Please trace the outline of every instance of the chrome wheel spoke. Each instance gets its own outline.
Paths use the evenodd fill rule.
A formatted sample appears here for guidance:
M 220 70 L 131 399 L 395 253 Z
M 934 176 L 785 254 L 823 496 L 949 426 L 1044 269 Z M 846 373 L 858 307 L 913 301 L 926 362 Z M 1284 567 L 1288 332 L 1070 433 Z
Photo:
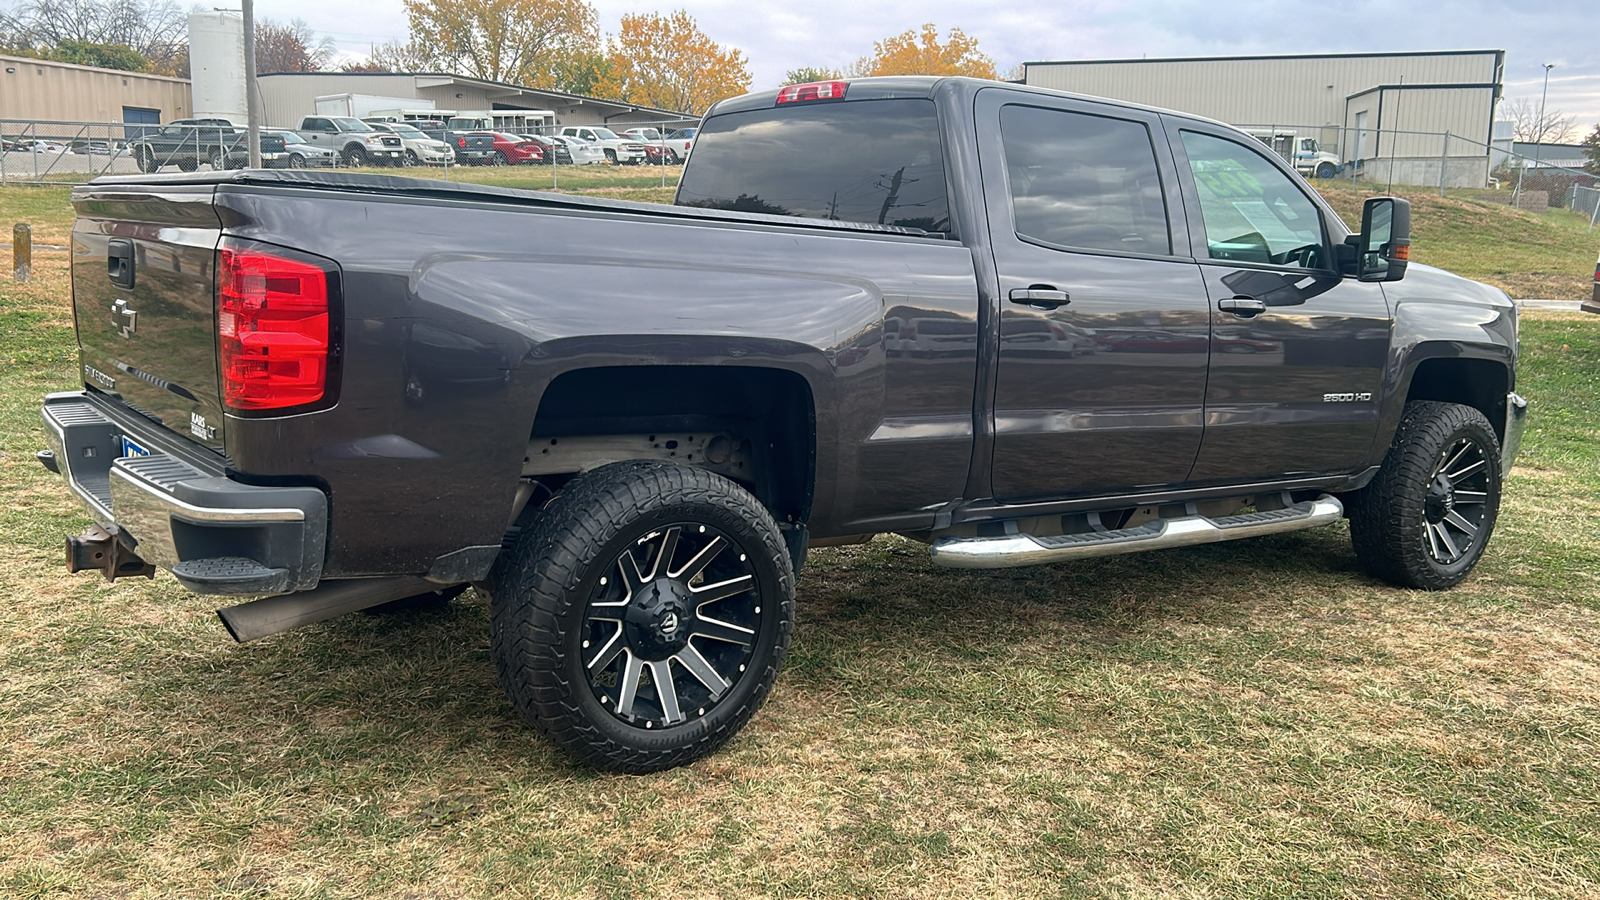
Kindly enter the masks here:
M 692 630 L 694 635 L 738 644 L 748 647 L 754 644 L 754 630 L 697 614 Z
M 1469 542 L 1476 536 L 1479 526 L 1465 518 L 1457 511 L 1452 511 L 1446 515 L 1444 520 L 1462 531 Z
M 630 651 L 625 650 L 626 656 L 626 661 L 620 684 L 620 690 L 616 710 L 618 714 L 625 716 L 631 716 L 639 685 L 642 668 L 642 661 Z
M 1437 535 L 1439 540 L 1449 553 L 1444 558 L 1444 562 L 1452 561 L 1460 556 L 1460 551 L 1448 531 L 1441 522 L 1429 526 L 1430 530 Z
M 723 538 L 716 535 L 679 570 L 668 573 L 671 577 L 688 582 L 693 582 L 729 543 Z
M 1482 504 L 1487 502 L 1489 493 L 1481 491 L 1457 490 L 1452 493 L 1457 506 L 1463 505 Z
M 1444 555 L 1435 530 L 1435 526 L 1431 523 L 1424 523 L 1424 527 L 1431 554 L 1435 560 L 1443 559 Z
M 1446 470 L 1445 477 L 1452 483 L 1457 482 L 1474 474 L 1483 469 L 1487 466 L 1487 461 L 1481 457 L 1458 471 L 1451 472 Z
M 719 699 L 724 692 L 730 687 L 731 683 L 722 677 L 710 663 L 691 642 L 673 658 L 678 660 L 680 664 L 707 688 L 713 700 Z
M 666 529 L 661 535 L 661 543 L 653 561 L 652 570 L 649 578 L 653 579 L 667 576 L 670 565 L 678 543 L 681 529 L 677 526 L 673 526 Z
M 639 569 L 633 550 L 631 549 L 623 552 L 619 557 L 617 563 L 618 572 L 623 581 L 629 596 L 644 586 L 645 580 Z
M 665 724 L 670 725 L 681 721 L 683 717 L 680 711 L 676 689 L 670 667 L 670 658 L 647 663 L 651 673 L 652 682 L 658 696 Z
M 705 585 L 691 589 L 691 593 L 698 607 L 703 607 L 708 604 L 744 593 L 754 588 L 755 580 L 753 575 L 745 575 L 710 585 Z
M 1448 472 L 1454 467 L 1461 462 L 1462 458 L 1475 447 L 1472 443 L 1464 441 L 1452 456 L 1440 467 L 1440 471 Z
M 592 673 L 603 669 L 625 650 L 623 635 L 623 630 L 619 621 L 617 628 L 609 639 L 597 652 L 587 665 L 587 669 Z

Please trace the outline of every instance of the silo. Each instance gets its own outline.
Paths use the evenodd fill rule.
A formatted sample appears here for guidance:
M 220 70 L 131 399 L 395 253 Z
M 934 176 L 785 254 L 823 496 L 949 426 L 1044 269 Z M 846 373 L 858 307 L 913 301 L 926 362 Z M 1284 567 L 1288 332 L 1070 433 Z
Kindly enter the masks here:
M 221 117 L 242 125 L 247 119 L 247 103 L 243 41 L 243 21 L 241 12 L 226 10 L 193 11 L 188 17 L 192 102 L 193 117 Z

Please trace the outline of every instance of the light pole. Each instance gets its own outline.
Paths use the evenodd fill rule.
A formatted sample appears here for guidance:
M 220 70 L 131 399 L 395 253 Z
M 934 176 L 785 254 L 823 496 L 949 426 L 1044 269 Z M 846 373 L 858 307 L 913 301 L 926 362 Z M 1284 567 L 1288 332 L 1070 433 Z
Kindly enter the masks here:
M 243 48 L 245 72 L 247 131 L 248 164 L 251 169 L 261 168 L 260 133 L 260 119 L 256 87 L 255 38 L 254 31 L 253 0 L 242 0 Z
M 1556 64 L 1543 64 L 1545 72 L 1544 77 L 1544 83 L 1541 95 L 1541 101 L 1538 125 L 1536 132 L 1536 143 L 1535 168 L 1538 169 L 1541 153 L 1545 108 L 1548 86 L 1549 72 Z

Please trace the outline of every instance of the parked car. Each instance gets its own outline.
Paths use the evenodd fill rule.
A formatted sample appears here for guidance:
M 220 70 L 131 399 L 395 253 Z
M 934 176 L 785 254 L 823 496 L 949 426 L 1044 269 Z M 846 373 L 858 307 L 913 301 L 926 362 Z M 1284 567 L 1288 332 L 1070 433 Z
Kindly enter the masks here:
M 562 136 L 576 137 L 595 144 L 601 148 L 607 160 L 613 164 L 639 164 L 645 162 L 646 154 L 643 143 L 635 139 L 622 137 L 609 129 L 597 126 L 564 126 L 561 131 Z
M 773 691 L 795 626 L 795 583 L 809 548 L 894 532 L 925 543 L 933 566 L 970 569 L 1020 567 L 1283 533 L 1349 521 L 1350 563 L 1395 586 L 1442 591 L 1466 579 L 1487 549 L 1527 417 L 1517 386 L 1517 308 L 1503 290 L 1410 261 L 1410 206 L 1403 198 L 1368 197 L 1354 233 L 1288 163 L 1236 128 L 1180 113 L 992 80 L 904 76 L 788 86 L 712 104 L 672 205 L 532 194 L 326 171 L 104 177 L 75 189 L 71 292 L 80 389 L 45 397 L 40 464 L 60 475 L 96 525 L 66 543 L 67 566 L 117 578 L 168 570 L 183 588 L 228 602 L 218 613 L 235 639 L 247 640 L 402 598 L 475 588 L 490 602 L 488 643 L 511 707 L 577 761 L 637 774 L 687 764 L 727 744 Z M 1326 538 L 1297 554 L 1284 543 L 1240 550 L 1220 579 L 1264 548 L 1275 579 L 1349 581 Z M 306 637 L 340 667 L 339 632 Z M 1232 355 L 1217 335 L 1262 342 L 1256 353 Z M 102 612 L 137 628 L 125 597 Z M 1124 335 L 1089 354 L 1081 336 Z M 1136 566 L 1115 573 L 1137 592 Z
M 551 138 L 568 149 L 573 165 L 580 165 L 601 164 L 607 162 L 607 158 L 602 148 L 594 144 L 576 137 L 560 135 L 556 135 Z
M 563 143 L 553 137 L 540 135 L 522 135 L 522 139 L 539 144 L 544 154 L 541 164 L 571 165 L 573 161 L 569 148 Z
M 26 152 L 61 155 L 74 153 L 69 145 L 65 143 L 46 139 L 32 139 L 17 142 L 12 145 L 13 149 Z
M 149 129 L 130 145 L 141 172 L 154 172 L 166 165 L 174 165 L 184 172 L 195 171 L 201 163 L 207 163 L 213 170 L 242 168 L 249 163 L 248 130 L 224 118 L 195 118 L 176 120 L 158 129 Z M 270 165 L 279 159 L 286 146 L 281 138 L 263 133 L 260 147 L 263 166 Z
M 294 131 L 278 129 L 263 132 L 264 136 L 269 134 L 282 139 L 285 145 L 285 151 L 282 157 L 268 166 L 270 168 L 327 168 L 335 166 L 338 160 L 338 154 L 331 148 L 314 146 Z
M 347 166 L 386 165 L 403 166 L 405 159 L 405 149 L 399 136 L 390 132 L 377 130 L 371 124 L 352 117 L 326 116 L 308 116 L 303 118 L 296 131 L 312 145 L 332 150 L 337 154 L 342 164 Z
M 688 159 L 693 148 L 695 136 L 699 128 L 684 128 L 673 132 L 666 137 L 665 144 L 674 157 L 674 163 Z
M 444 120 L 418 120 L 409 123 L 429 137 L 447 144 L 455 154 L 455 162 L 459 165 L 473 165 L 482 164 L 496 152 L 492 135 L 482 132 L 452 130 Z
M 487 134 L 492 137 L 495 154 L 485 159 L 484 164 L 491 165 L 511 165 L 536 164 L 543 161 L 544 153 L 542 146 L 538 143 L 515 134 L 500 132 L 479 132 L 479 134 Z
M 446 165 L 455 162 L 455 155 L 450 146 L 442 140 L 431 137 L 413 125 L 406 123 L 366 120 L 373 128 L 381 132 L 389 132 L 399 137 L 404 148 L 404 163 L 411 166 L 422 165 Z

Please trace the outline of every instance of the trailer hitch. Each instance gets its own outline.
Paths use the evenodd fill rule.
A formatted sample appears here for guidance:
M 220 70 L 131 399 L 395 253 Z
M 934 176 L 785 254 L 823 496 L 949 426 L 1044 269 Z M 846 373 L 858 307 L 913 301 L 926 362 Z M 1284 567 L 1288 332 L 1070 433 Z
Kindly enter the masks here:
M 82 535 L 66 537 L 66 560 L 69 572 L 92 570 L 99 571 L 109 581 L 113 582 L 119 578 L 141 576 L 154 579 L 155 568 L 121 543 L 116 527 L 108 529 L 93 524 Z

